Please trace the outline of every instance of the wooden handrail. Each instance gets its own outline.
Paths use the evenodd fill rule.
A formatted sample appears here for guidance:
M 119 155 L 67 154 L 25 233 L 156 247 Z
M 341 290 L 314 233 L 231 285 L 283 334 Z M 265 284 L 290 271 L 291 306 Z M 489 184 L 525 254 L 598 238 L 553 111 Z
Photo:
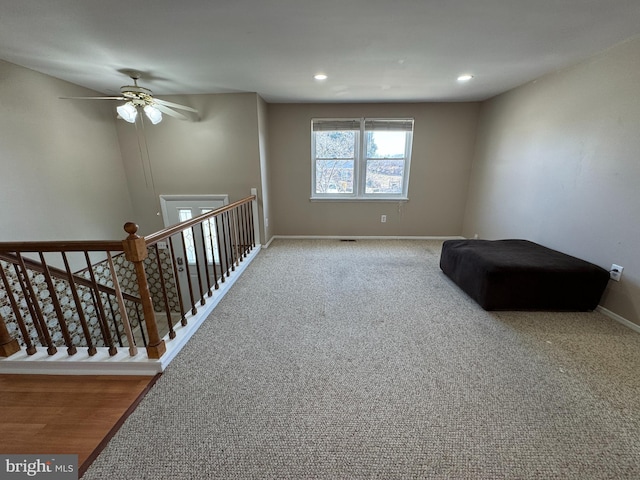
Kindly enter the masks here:
M 122 241 L 100 240 L 72 241 L 66 240 L 64 241 L 40 241 L 0 242 L 0 253 L 5 252 L 9 253 L 16 252 L 57 252 L 61 251 L 70 252 L 97 251 L 122 251 Z M 256 199 L 256 195 L 252 195 L 245 198 L 193 218 L 176 225 L 161 230 L 144 237 L 147 246 L 150 246 L 205 220 L 231 210 L 240 205 L 248 203 Z
M 240 205 L 248 203 L 256 199 L 255 194 L 209 212 L 204 213 L 191 219 L 169 227 L 144 237 L 146 245 L 150 246 L 166 239 L 171 236 L 197 224 L 201 223 L 205 220 L 216 216 L 233 209 Z
M 18 242 L 0 242 L 0 252 L 58 252 L 62 251 L 69 252 L 98 251 L 122 251 L 122 246 L 121 241 L 96 240 L 94 241 L 40 241 Z

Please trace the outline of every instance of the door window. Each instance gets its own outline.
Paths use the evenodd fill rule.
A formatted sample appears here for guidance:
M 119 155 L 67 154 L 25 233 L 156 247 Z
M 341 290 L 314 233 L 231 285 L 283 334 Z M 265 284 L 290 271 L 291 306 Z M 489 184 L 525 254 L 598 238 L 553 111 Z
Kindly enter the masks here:
M 215 223 L 212 218 L 203 222 L 202 225 L 205 242 L 204 246 L 208 263 L 211 264 L 215 260 L 216 264 L 220 262 L 217 244 L 217 234 L 215 228 Z M 196 263 L 196 249 L 192 229 L 186 229 L 183 234 L 187 256 L 187 262 L 192 265 Z M 178 213 L 179 221 L 182 222 L 194 218 L 194 209 L 197 216 L 214 210 L 210 208 L 193 208 L 178 208 Z M 195 227 L 197 232 L 199 227 Z

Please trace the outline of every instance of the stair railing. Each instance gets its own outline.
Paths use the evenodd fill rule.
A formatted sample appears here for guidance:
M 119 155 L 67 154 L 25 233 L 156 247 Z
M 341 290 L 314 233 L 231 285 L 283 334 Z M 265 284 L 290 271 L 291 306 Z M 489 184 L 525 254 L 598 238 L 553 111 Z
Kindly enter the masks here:
M 127 345 L 132 340 L 123 338 L 123 325 L 129 323 L 129 314 L 136 311 L 141 300 L 135 295 L 120 292 L 122 303 L 117 300 L 118 292 L 113 288 L 114 276 L 100 265 L 115 252 L 122 253 L 122 243 L 117 241 L 74 241 L 70 242 L 10 242 L 0 244 L 0 300 L 5 299 L 5 304 L 0 313 L 3 317 L 2 322 L 7 331 L 19 331 L 22 343 L 30 356 L 36 352 L 38 343 L 47 349 L 49 356 L 57 353 L 58 347 L 64 345 L 69 355 L 75 355 L 78 346 L 85 346 L 90 357 L 96 354 L 98 347 L 107 347 L 110 356 L 117 354 L 117 346 Z M 78 270 L 84 264 L 85 268 Z
M 169 339 L 175 338 L 177 322 L 186 326 L 189 314 L 196 314 L 199 305 L 203 305 L 256 245 L 256 195 L 246 198 L 144 237 L 138 235 L 138 226 L 131 222 L 124 224 L 127 238 L 121 241 L 0 242 L 0 356 L 7 357 L 25 347 L 27 355 L 33 355 L 41 345 L 50 356 L 56 354 L 58 347 L 65 346 L 69 355 L 75 355 L 79 347 L 86 347 L 89 356 L 95 355 L 98 347 L 106 347 L 110 355 L 116 355 L 119 347 L 128 347 L 130 356 L 137 355 L 137 344 L 145 345 L 148 358 L 159 359 L 166 351 L 164 332 Z

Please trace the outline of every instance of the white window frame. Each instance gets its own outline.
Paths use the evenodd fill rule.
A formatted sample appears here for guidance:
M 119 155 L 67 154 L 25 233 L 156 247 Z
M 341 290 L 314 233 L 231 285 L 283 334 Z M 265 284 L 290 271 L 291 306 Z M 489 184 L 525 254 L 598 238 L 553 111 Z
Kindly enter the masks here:
M 414 119 L 410 118 L 313 118 L 311 122 L 311 200 L 364 200 L 407 201 L 411 159 Z M 359 126 L 357 130 L 345 127 L 344 130 L 351 130 L 355 132 L 353 183 L 353 193 L 328 192 L 316 192 L 316 158 L 315 131 L 323 131 L 316 124 L 349 125 L 353 122 L 358 122 Z M 398 193 L 366 193 L 366 172 L 368 160 L 382 160 L 386 158 L 367 158 L 366 132 L 374 130 L 392 130 L 394 129 L 406 131 L 405 154 L 404 159 L 390 158 L 388 160 L 404 160 L 404 165 L 402 183 L 402 191 Z M 341 130 L 336 126 L 336 130 Z

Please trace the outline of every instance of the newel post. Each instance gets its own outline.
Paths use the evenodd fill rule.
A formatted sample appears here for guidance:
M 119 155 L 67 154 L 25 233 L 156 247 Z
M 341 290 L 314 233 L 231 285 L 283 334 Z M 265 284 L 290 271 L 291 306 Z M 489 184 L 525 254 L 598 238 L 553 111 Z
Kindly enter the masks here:
M 158 359 L 165 353 L 166 349 L 165 342 L 159 336 L 153 305 L 148 285 L 143 261 L 148 255 L 147 247 L 144 238 L 137 235 L 138 227 L 135 223 L 129 222 L 124 225 L 124 229 L 129 235 L 122 243 L 126 259 L 133 263 L 135 270 L 139 292 L 143 308 L 143 313 L 148 336 L 148 344 L 146 348 L 148 357 L 154 359 Z
M 6 326 L 5 321 L 0 313 L 0 357 L 8 357 L 20 350 L 19 344 L 17 340 L 11 337 Z

